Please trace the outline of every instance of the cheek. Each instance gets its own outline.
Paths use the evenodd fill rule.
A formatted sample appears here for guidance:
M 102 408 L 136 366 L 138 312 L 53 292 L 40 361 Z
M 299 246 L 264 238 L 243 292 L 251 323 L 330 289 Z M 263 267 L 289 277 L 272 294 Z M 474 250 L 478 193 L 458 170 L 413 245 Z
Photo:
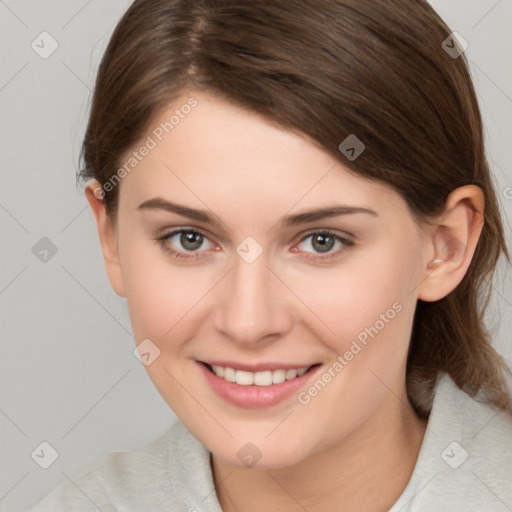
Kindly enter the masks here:
M 123 259 L 123 277 L 125 289 L 135 339 L 139 344 L 142 339 L 149 338 L 157 345 L 162 352 L 166 352 L 170 348 L 178 349 L 175 343 L 171 344 L 165 341 L 182 339 L 185 333 L 176 338 L 176 332 L 190 323 L 189 319 L 193 316 L 194 306 L 201 295 L 205 293 L 205 283 L 201 284 L 200 276 L 190 268 L 181 268 L 174 265 L 158 247 L 147 241 L 142 241 L 139 245 L 135 244 L 131 247 L 127 247 L 125 253 L 127 257 Z
M 182 383 L 188 382 L 193 356 L 190 352 L 189 341 L 197 335 L 198 330 L 205 320 L 205 312 L 202 300 L 210 287 L 207 277 L 190 268 L 179 267 L 175 266 L 154 250 L 149 251 L 133 249 L 123 271 L 127 285 L 126 297 L 135 341 L 137 345 L 147 339 L 151 340 L 150 350 L 154 354 L 158 354 L 145 369 L 156 388 L 172 409 L 181 417 L 191 414 L 182 408 L 189 403 L 190 398 Z M 200 417 L 194 420 L 200 422 Z
M 357 357 L 361 362 L 367 358 L 377 361 L 384 354 L 403 353 L 407 350 L 416 300 L 415 294 L 411 293 L 416 286 L 415 257 L 414 251 L 408 252 L 390 249 L 376 248 L 376 250 L 352 257 L 338 267 L 299 273 L 288 278 L 294 283 L 294 292 L 307 306 L 311 314 L 307 314 L 309 328 L 338 355 L 342 355 L 346 352 L 366 353 L 366 357 Z M 362 347 L 359 352 L 357 346 Z

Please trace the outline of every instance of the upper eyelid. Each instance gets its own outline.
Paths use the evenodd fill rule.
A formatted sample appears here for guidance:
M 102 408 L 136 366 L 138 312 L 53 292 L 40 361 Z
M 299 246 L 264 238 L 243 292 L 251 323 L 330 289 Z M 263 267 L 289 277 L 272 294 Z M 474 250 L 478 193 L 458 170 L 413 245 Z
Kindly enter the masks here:
M 211 239 L 211 236 L 206 233 L 202 230 L 197 228 L 185 227 L 181 227 L 179 228 L 175 228 L 168 231 L 163 231 L 161 235 L 158 236 L 158 239 L 161 240 L 169 239 L 173 237 L 178 234 L 183 233 L 190 232 L 199 234 L 208 240 L 212 244 L 217 245 L 217 243 Z M 200 252 L 199 250 L 195 252 Z
M 307 232 L 299 237 L 299 242 L 302 242 L 303 240 L 308 238 L 316 234 L 324 234 L 335 237 L 335 238 L 340 239 L 351 240 L 351 239 L 349 235 L 345 235 L 339 234 L 331 230 L 323 229 L 325 230 L 315 230 Z
M 333 237 L 345 247 L 351 247 L 356 245 L 355 240 L 350 236 L 346 236 L 338 234 L 329 230 L 317 230 L 308 233 L 301 237 L 298 242 L 294 246 L 302 243 L 313 235 L 318 234 L 326 234 Z M 336 251 L 332 252 L 325 253 L 327 258 L 328 255 L 334 256 L 333 255 L 340 251 Z
M 207 238 L 211 241 L 211 237 L 208 233 L 203 230 L 199 228 L 191 227 L 183 226 L 185 227 L 180 227 L 170 228 L 169 230 L 163 229 L 160 236 L 161 238 L 165 238 L 173 236 L 179 233 L 186 232 L 191 232 L 200 234 Z

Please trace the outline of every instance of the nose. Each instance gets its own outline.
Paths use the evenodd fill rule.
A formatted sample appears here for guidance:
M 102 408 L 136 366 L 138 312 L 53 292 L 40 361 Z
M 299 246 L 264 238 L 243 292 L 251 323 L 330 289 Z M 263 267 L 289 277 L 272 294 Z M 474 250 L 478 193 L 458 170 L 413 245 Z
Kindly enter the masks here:
M 257 260 L 249 264 L 236 254 L 233 269 L 229 273 L 218 288 L 215 303 L 214 325 L 218 332 L 233 342 L 246 348 L 257 348 L 270 341 L 274 341 L 291 329 L 292 323 L 292 313 L 287 300 L 285 287 L 267 266 L 268 262 L 263 253 Z

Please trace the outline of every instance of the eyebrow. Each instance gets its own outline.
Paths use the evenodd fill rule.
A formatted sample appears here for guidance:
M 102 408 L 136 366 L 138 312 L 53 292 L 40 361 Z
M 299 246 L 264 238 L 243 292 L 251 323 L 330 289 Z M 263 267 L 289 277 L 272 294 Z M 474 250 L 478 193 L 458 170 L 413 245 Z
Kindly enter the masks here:
M 160 198 L 155 198 L 146 201 L 137 207 L 140 210 L 161 210 L 181 215 L 197 221 L 216 226 L 220 226 L 220 221 L 213 214 L 206 210 L 195 209 L 174 203 L 168 201 Z
M 281 227 L 292 227 L 298 225 L 338 216 L 361 213 L 368 214 L 377 217 L 379 216 L 377 212 L 368 208 L 343 205 L 337 205 L 335 206 L 312 210 L 297 214 L 285 216 L 280 221 Z M 207 210 L 194 209 L 159 198 L 153 198 L 142 203 L 138 208 L 140 210 L 161 210 L 187 217 L 193 220 L 219 227 L 221 223 L 218 218 Z

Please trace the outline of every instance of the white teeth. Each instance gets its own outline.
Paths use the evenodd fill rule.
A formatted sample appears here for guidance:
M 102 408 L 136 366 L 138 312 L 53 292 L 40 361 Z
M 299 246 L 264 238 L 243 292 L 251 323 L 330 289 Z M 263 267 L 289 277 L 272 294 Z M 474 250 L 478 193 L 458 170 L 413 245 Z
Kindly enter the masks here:
M 281 369 L 271 371 L 269 370 L 257 372 L 251 372 L 240 370 L 236 370 L 232 368 L 213 365 L 211 367 L 214 373 L 219 377 L 229 382 L 235 382 L 240 385 L 247 385 L 268 386 L 281 383 L 286 380 L 290 380 L 301 376 L 310 368 L 309 366 L 296 369 L 291 369 L 287 370 Z
M 286 374 L 285 370 L 276 370 L 272 372 L 272 383 L 275 384 L 281 383 L 285 381 L 286 379 Z
M 252 385 L 253 383 L 253 378 L 254 374 L 250 372 L 238 370 L 237 372 L 236 370 L 236 383 L 240 385 Z
M 285 372 L 286 380 L 289 380 L 295 378 L 297 375 L 297 370 L 295 369 L 290 369 Z
M 236 378 L 236 373 L 234 369 L 230 368 L 224 368 L 224 375 L 223 377 L 226 381 L 231 382 L 235 382 Z
M 262 371 L 260 372 L 255 372 L 253 375 L 253 384 L 260 386 L 267 386 L 273 384 L 272 373 L 271 371 Z
M 218 366 L 212 366 L 213 370 L 216 375 L 220 377 L 224 377 L 224 367 Z

